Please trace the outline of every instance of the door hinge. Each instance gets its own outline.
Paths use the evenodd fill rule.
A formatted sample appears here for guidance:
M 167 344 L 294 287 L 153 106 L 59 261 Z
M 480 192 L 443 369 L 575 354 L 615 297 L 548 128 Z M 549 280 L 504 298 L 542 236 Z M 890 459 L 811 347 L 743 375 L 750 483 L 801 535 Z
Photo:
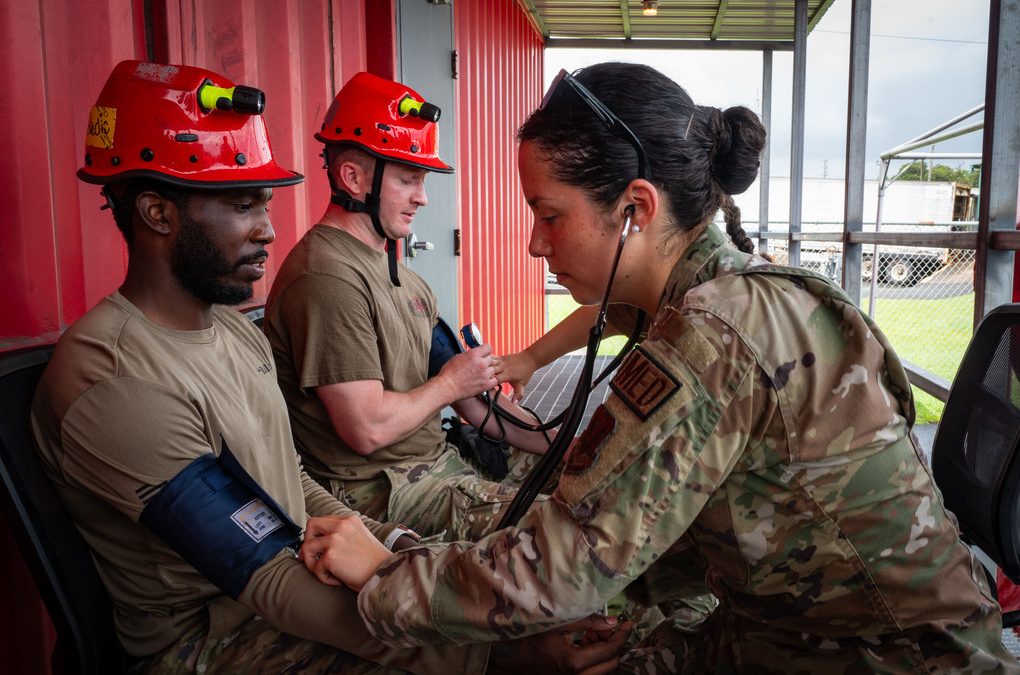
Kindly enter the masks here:
M 462 243 L 461 228 L 454 228 L 454 246 L 453 248 L 454 256 L 461 256 L 462 247 Z
M 459 75 L 459 59 L 458 50 L 455 49 L 451 51 L 451 75 L 452 79 L 458 79 Z

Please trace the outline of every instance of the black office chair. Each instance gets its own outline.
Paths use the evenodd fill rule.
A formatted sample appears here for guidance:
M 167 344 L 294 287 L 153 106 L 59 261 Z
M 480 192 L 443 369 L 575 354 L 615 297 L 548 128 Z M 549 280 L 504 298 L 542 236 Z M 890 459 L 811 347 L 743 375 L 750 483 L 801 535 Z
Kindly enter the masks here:
M 115 635 L 110 600 L 94 566 L 90 551 L 43 471 L 34 449 L 30 424 L 30 408 L 35 388 L 52 352 L 51 346 L 0 356 L 0 504 L 57 630 L 57 641 L 51 664 L 53 673 L 103 674 L 124 672 L 126 659 Z
M 979 324 L 957 373 L 937 431 L 932 453 L 932 470 L 948 509 L 957 516 L 964 540 L 980 548 L 1015 583 L 1020 583 L 1020 460 L 1017 456 L 1020 449 L 1020 307 L 1019 303 L 1001 306 L 991 311 Z M 1020 610 L 1004 614 L 1004 626 L 1020 625 Z
M 243 314 L 261 330 L 265 315 L 265 305 L 260 305 L 243 310 Z

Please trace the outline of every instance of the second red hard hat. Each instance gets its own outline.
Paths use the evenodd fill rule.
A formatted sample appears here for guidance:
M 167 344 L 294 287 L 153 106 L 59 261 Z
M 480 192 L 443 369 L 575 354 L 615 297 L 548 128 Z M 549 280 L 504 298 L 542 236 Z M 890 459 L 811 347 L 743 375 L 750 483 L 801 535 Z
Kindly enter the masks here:
M 326 144 L 350 144 L 380 158 L 443 173 L 451 173 L 454 169 L 438 156 L 438 128 L 439 108 L 425 101 L 424 97 L 409 87 L 362 71 L 352 77 L 338 93 L 326 114 L 320 132 L 315 135 L 316 139 Z

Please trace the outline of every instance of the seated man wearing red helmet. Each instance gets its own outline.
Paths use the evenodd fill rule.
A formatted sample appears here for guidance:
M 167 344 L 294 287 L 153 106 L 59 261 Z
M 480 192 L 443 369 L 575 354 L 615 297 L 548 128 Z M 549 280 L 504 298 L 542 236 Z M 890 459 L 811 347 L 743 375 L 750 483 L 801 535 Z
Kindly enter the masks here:
M 500 483 L 483 480 L 444 438 L 439 411 L 448 405 L 477 426 L 489 410 L 476 396 L 496 386 L 491 348 L 485 344 L 452 357 L 440 368 L 435 362 L 435 341 L 445 327 L 438 315 L 436 297 L 423 279 L 396 259 L 396 241 L 409 236 L 416 212 L 427 204 L 424 182 L 429 172 L 451 173 L 453 169 L 438 156 L 438 110 L 406 85 L 359 72 L 341 89 L 327 112 L 317 139 L 326 145 L 323 154 L 332 192 L 331 202 L 322 217 L 287 256 L 267 301 L 264 329 L 274 350 L 280 384 L 289 407 L 297 447 L 308 472 L 348 505 L 371 517 L 401 522 L 422 535 L 445 534 L 445 540 L 474 539 L 491 529 L 502 505 L 510 501 L 529 456 L 517 463 L 509 478 Z M 506 440 L 516 448 L 538 454 L 546 451 L 548 440 L 542 435 L 506 426 Z
M 129 262 L 124 284 L 79 320 L 62 336 L 37 391 L 32 420 L 38 449 L 49 474 L 94 553 L 96 565 L 112 597 L 119 639 L 139 672 L 293 672 L 294 663 L 315 672 L 374 672 L 380 665 L 422 673 L 483 671 L 488 645 L 423 650 L 390 649 L 369 636 L 358 616 L 354 594 L 319 583 L 295 557 L 305 527 L 317 518 L 352 512 L 305 475 L 294 449 L 286 407 L 278 389 L 271 351 L 263 335 L 242 315 L 224 306 L 250 298 L 254 281 L 261 277 L 274 234 L 267 208 L 274 187 L 298 184 L 304 177 L 275 164 L 262 117 L 264 95 L 203 69 L 126 61 L 115 68 L 91 112 L 81 179 L 99 185 L 128 244 Z M 395 526 L 365 521 L 380 540 L 389 539 Z

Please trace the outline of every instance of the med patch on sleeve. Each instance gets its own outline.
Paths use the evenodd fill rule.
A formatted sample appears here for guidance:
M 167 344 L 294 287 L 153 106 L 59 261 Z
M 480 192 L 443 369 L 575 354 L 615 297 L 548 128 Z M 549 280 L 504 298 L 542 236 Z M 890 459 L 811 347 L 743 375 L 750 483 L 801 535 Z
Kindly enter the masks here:
M 681 389 L 682 384 L 646 350 L 639 345 L 624 362 L 619 371 L 610 382 L 611 389 L 642 421 L 646 420 Z

